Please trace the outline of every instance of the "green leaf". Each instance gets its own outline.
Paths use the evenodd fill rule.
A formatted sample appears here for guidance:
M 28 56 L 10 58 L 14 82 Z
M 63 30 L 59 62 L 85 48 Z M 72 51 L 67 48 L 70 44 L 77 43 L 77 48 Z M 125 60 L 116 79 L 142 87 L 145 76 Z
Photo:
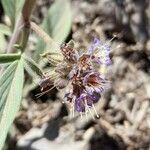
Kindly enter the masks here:
M 6 69 L 5 73 L 1 76 L 0 81 L 0 86 L 1 84 L 0 91 L 0 111 L 1 109 L 1 108 L 4 103 L 5 98 L 6 98 L 8 90 L 5 90 L 9 88 L 9 85 L 12 80 L 14 73 L 15 70 L 17 65 L 17 61 L 16 61 L 14 62 Z M 4 96 L 5 94 L 6 96 Z
M 10 36 L 11 35 L 11 31 L 9 27 L 3 24 L 0 24 L 0 33 L 4 33 L 2 34 Z
M 70 0 L 56 0 L 54 4 L 52 5 L 48 11 L 48 14 L 44 20 L 43 19 L 42 27 L 45 31 L 48 34 L 57 42 L 60 44 L 62 44 L 62 42 L 64 42 L 67 37 L 69 33 L 71 28 L 72 18 L 71 11 Z M 39 59 L 39 54 L 42 54 L 44 51 L 46 47 L 46 44 L 40 39 L 37 45 L 35 53 L 35 60 L 38 61 Z
M 22 94 L 23 85 L 24 77 L 24 73 L 23 62 L 22 58 L 19 60 L 14 62 L 8 67 L 0 78 L 0 98 L 1 103 L 0 116 L 0 150 L 3 148 L 6 137 L 10 127 L 20 106 Z
M 29 74 L 30 76 L 35 77 L 39 76 L 42 77 L 43 76 L 43 72 L 42 71 L 38 66 L 35 61 L 28 57 L 29 56 L 23 55 L 24 61 L 24 65 L 25 69 Z
M 13 26 L 14 26 L 15 22 L 17 17 L 20 13 L 25 0 L 1 0 L 2 4 L 3 7 L 6 15 L 9 16 L 9 17 L 11 21 Z
M 18 53 L 14 54 L 16 53 L 10 54 L 11 53 L 7 54 L 0 54 L 0 64 L 3 63 L 9 63 L 14 61 L 20 59 L 21 55 L 21 53 Z

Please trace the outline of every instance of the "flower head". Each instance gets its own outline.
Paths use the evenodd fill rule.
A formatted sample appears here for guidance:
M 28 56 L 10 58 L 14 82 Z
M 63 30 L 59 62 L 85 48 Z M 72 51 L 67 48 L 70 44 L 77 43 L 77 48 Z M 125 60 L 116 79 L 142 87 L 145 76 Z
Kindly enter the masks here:
M 108 65 L 112 62 L 111 61 L 109 57 L 110 49 L 110 45 L 99 40 L 99 39 L 95 38 L 93 42 L 85 54 L 83 51 L 83 53 L 79 55 L 77 50 L 75 48 L 74 50 L 74 45 L 72 41 L 62 47 L 61 46 L 61 51 L 63 59 L 63 61 L 58 63 L 55 67 L 55 77 L 50 77 L 48 81 L 49 81 L 53 82 L 54 86 L 60 89 L 65 88 L 69 90 L 64 96 L 64 100 L 71 104 L 73 112 L 76 111 L 82 113 L 89 111 L 92 112 L 89 110 L 93 107 L 96 113 L 96 111 L 94 105 L 94 104 L 98 102 L 105 88 L 107 81 L 101 74 L 99 71 L 99 67 L 95 67 L 94 63 L 96 63 L 100 66 L 101 65 Z M 44 87 L 45 89 L 45 84 L 43 83 L 39 85 L 44 85 L 43 89 Z M 58 87 L 60 86 L 61 88 Z

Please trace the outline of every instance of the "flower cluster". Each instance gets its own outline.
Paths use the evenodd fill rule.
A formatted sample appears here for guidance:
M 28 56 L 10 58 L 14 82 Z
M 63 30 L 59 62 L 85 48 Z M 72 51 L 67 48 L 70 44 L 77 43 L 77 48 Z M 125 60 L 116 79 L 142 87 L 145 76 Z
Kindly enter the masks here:
M 91 112 L 89 108 L 94 108 L 95 112 L 96 112 L 94 105 L 94 104 L 98 102 L 100 98 L 102 93 L 104 90 L 107 83 L 107 81 L 104 77 L 99 71 L 99 68 L 103 65 L 110 65 L 111 61 L 109 56 L 110 50 L 110 46 L 108 43 L 104 43 L 98 39 L 96 37 L 93 42 L 87 51 L 80 54 L 78 52 L 75 48 L 74 50 L 74 45 L 73 41 L 68 42 L 70 43 L 65 44 L 60 48 L 62 57 L 60 61 L 56 61 L 59 62 L 55 64 L 54 71 L 51 75 L 45 77 L 40 83 L 42 90 L 47 86 L 45 85 L 49 85 L 53 84 L 56 88 L 61 89 L 65 88 L 68 90 L 65 94 L 64 96 L 64 100 L 70 103 L 72 107 L 72 112 L 76 111 L 81 113 L 81 114 L 88 111 Z M 47 58 L 52 59 L 49 54 L 48 56 L 47 54 Z

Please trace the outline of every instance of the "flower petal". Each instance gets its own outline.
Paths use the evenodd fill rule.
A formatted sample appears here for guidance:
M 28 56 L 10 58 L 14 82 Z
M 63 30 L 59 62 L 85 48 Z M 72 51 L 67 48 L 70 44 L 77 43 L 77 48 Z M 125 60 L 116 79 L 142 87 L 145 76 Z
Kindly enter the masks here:
M 80 97 L 75 100 L 75 110 L 79 112 L 85 112 L 85 100 L 84 102 L 85 98 L 85 95 L 82 94 Z
M 92 100 L 92 103 L 97 103 L 99 100 L 101 96 L 100 93 L 98 93 L 94 91 L 92 94 L 93 95 L 88 95 L 87 100 L 89 99 Z
M 96 48 L 101 44 L 101 42 L 98 38 L 94 38 L 94 40 L 90 46 L 88 50 L 88 53 L 93 53 Z

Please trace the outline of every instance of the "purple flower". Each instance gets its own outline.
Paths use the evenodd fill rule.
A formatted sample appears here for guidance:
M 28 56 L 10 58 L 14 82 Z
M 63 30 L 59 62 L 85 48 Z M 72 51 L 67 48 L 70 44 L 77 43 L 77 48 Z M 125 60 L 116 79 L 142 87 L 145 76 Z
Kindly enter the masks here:
M 61 48 L 62 58 L 63 56 L 63 61 L 58 63 L 55 67 L 54 72 L 54 77 L 51 78 L 55 81 L 53 81 L 55 87 L 59 87 L 59 89 L 64 88 L 70 89 L 69 90 L 69 92 L 65 94 L 64 99 L 71 104 L 73 112 L 74 111 L 76 111 L 81 113 L 85 112 L 90 111 L 90 108 L 94 108 L 95 113 L 96 111 L 94 107 L 94 104 L 98 102 L 101 97 L 101 95 L 103 92 L 107 83 L 106 79 L 103 77 L 99 71 L 99 66 L 103 65 L 109 65 L 111 62 L 109 55 L 110 51 L 110 45 L 99 40 L 99 39 L 95 38 L 93 42 L 89 48 L 86 53 L 78 54 L 78 51 L 73 47 L 74 43 L 70 42 Z M 44 88 L 46 87 L 49 80 L 47 79 L 46 79 L 39 83 Z M 97 65 L 93 64 L 95 63 L 99 64 Z
M 101 96 L 100 93 L 94 91 L 91 96 L 90 94 L 89 97 L 92 101 L 93 103 L 97 103 L 99 100 Z
M 79 112 L 85 112 L 85 103 L 86 97 L 83 93 L 80 97 L 75 100 L 75 110 Z
M 111 59 L 109 58 L 109 54 L 108 56 L 102 57 L 97 57 L 93 59 L 93 62 L 100 64 L 109 65 L 113 64 L 112 63 Z
M 65 44 L 62 45 L 60 49 L 61 49 L 61 52 L 63 56 L 65 61 L 69 63 L 72 63 L 73 64 L 77 62 L 78 54 L 74 48 L 74 42 L 71 40 L 69 43 Z
M 49 77 L 45 76 L 44 75 L 39 83 L 40 88 L 41 86 L 41 91 L 42 91 L 50 87 L 52 84 L 53 83 Z
M 96 71 L 92 71 L 92 70 L 84 72 L 82 71 L 84 70 L 76 70 L 76 73 L 74 69 L 74 75 L 72 75 L 71 83 L 73 91 L 72 89 L 71 92 L 66 94 L 65 97 L 65 99 L 69 102 L 73 103 L 75 110 L 79 112 L 85 112 L 85 111 L 93 106 L 93 104 L 97 103 L 101 96 L 102 91 L 103 93 L 105 83 L 106 83 L 105 79 L 102 78 L 100 74 Z M 73 98 L 75 98 L 74 102 L 73 99 Z
M 93 92 L 92 95 L 91 95 L 87 93 L 83 93 L 80 97 L 75 100 L 75 110 L 79 112 L 85 112 L 87 108 L 91 108 L 94 103 L 97 103 L 101 96 L 99 93 L 95 92 Z
M 93 53 L 96 48 L 101 44 L 101 42 L 98 38 L 94 38 L 94 40 L 90 46 L 88 50 L 88 53 Z
M 89 54 L 93 56 L 93 58 L 92 56 L 93 62 L 100 64 L 109 65 L 111 64 L 111 61 L 109 56 L 111 47 L 110 46 L 109 44 L 101 42 L 99 39 L 95 38 L 88 51 Z
M 86 88 L 87 92 L 92 93 L 95 91 L 100 93 L 103 92 L 104 88 L 104 84 L 106 83 L 105 79 L 102 78 L 98 72 L 93 72 L 95 71 L 91 72 L 85 76 L 83 81 Z

